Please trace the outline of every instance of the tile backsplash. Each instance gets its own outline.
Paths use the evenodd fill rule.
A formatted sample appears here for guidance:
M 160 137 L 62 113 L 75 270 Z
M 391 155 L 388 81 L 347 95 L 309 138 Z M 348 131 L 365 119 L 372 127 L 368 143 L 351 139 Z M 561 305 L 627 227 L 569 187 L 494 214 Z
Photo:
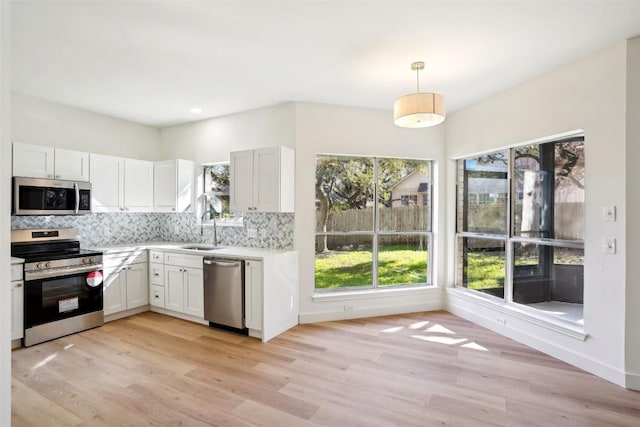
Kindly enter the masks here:
M 74 227 L 79 228 L 82 247 L 101 246 L 156 241 L 186 242 L 193 243 L 213 243 L 213 225 L 206 225 L 201 229 L 198 217 L 192 213 L 93 213 L 93 214 L 74 216 L 11 216 L 11 229 L 51 228 Z M 286 249 L 293 249 L 294 235 L 294 213 L 244 213 L 244 226 L 216 226 L 218 244 L 225 246 L 235 246 Z M 249 238 L 247 230 L 251 228 L 258 229 L 257 237 Z

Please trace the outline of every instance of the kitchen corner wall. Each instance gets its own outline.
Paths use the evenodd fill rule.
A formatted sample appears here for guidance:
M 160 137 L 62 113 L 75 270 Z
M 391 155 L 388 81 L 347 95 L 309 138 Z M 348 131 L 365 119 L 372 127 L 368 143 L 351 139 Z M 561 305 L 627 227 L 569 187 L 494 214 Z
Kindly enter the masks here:
M 207 225 L 202 230 L 198 219 L 194 213 L 96 213 L 87 215 L 71 216 L 11 216 L 11 229 L 28 229 L 74 227 L 79 229 L 82 247 L 95 247 L 156 241 L 200 243 L 213 243 L 213 226 Z M 294 235 L 294 215 L 277 213 L 245 213 L 243 227 L 217 226 L 218 244 L 225 246 L 237 246 L 282 249 L 293 249 Z M 248 238 L 247 231 L 250 227 L 258 230 L 258 238 Z

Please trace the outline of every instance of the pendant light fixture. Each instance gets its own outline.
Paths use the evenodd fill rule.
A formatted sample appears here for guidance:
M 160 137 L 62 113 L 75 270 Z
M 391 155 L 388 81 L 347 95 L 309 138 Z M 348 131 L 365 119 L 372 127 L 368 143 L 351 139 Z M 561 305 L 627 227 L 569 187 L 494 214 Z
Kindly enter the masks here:
M 443 95 L 433 93 L 420 93 L 419 82 L 419 72 L 424 69 L 424 62 L 415 62 L 411 64 L 411 69 L 416 71 L 417 87 L 417 92 L 414 94 L 406 95 L 397 99 L 394 104 L 394 122 L 397 126 L 411 128 L 418 128 L 434 126 L 442 123 L 445 119 L 446 114 Z

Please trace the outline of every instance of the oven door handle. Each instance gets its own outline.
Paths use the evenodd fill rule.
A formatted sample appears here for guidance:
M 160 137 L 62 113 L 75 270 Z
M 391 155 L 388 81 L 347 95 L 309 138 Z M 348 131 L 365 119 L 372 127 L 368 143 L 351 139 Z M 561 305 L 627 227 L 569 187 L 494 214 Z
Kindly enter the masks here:
M 92 264 L 92 265 L 77 267 L 67 267 L 45 270 L 29 272 L 25 272 L 25 281 L 45 279 L 47 278 L 68 276 L 81 273 L 86 273 L 98 270 L 102 270 L 103 266 L 102 264 Z
M 79 186 L 77 182 L 74 182 L 73 187 L 74 185 L 75 195 L 75 213 L 77 214 L 79 213 L 80 199 L 80 195 Z

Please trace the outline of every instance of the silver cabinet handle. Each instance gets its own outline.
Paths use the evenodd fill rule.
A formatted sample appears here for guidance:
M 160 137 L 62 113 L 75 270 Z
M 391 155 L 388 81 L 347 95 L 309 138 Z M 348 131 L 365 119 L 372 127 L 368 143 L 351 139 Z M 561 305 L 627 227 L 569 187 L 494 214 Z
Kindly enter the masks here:
M 14 285 L 19 288 L 20 287 L 22 287 L 22 283 L 17 283 L 19 284 Z

